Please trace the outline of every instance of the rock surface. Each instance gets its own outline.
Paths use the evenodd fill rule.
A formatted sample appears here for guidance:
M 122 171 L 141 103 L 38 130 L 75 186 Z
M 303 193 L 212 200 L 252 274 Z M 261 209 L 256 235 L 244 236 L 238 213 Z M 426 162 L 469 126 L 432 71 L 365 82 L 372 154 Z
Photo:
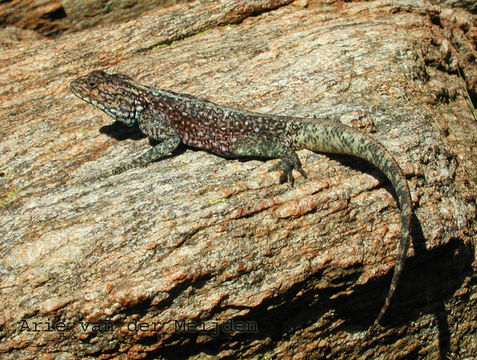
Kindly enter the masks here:
M 68 30 L 68 26 L 64 21 L 66 15 L 60 1 L 44 0 L 16 0 L 12 1 L 2 1 L 0 4 L 0 27 L 13 26 L 18 28 L 36 31 L 46 36 L 50 36 L 61 33 Z
M 443 7 L 447 7 L 460 8 L 464 9 L 474 14 L 477 14 L 477 3 L 473 0 L 441 0 L 440 3 Z
M 214 359 L 218 358 L 337 359 L 471 358 L 477 351 L 477 304 L 475 194 L 477 147 L 477 129 L 472 100 L 476 99 L 475 17 L 461 10 L 444 9 L 419 1 L 369 1 L 324 5 L 318 2 L 256 1 L 221 0 L 183 3 L 128 21 L 46 39 L 12 35 L 0 43 L 0 116 L 3 120 L 0 132 L 0 358 L 5 359 Z M 171 158 L 114 176 L 105 176 L 113 165 L 148 150 L 150 144 L 137 133 L 117 126 L 103 113 L 73 96 L 68 89 L 71 80 L 96 68 L 125 73 L 143 83 L 203 97 L 223 105 L 290 116 L 327 117 L 332 121 L 371 120 L 376 131 L 372 134 L 391 151 L 407 175 L 415 207 L 413 242 L 400 287 L 377 335 L 364 342 L 360 340 L 382 306 L 394 264 L 401 220 L 389 184 L 375 168 L 354 158 L 323 155 L 304 150 L 299 154 L 309 178 L 298 177 L 294 188 L 278 182 L 279 173 L 267 171 L 274 162 L 230 160 L 185 147 Z

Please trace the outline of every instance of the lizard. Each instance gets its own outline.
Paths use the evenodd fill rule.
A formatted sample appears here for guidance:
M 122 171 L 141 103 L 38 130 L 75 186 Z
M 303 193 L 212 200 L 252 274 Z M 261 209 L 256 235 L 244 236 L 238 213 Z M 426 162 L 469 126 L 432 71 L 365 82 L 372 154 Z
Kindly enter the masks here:
M 107 73 L 101 70 L 96 70 L 76 79 L 70 85 L 70 89 L 76 96 L 100 109 L 119 122 L 129 127 L 137 126 L 149 139 L 153 147 L 139 157 L 124 165 L 119 166 L 115 172 L 121 172 L 133 167 L 143 166 L 172 154 L 181 143 L 193 147 L 203 149 L 227 158 L 250 157 L 268 159 L 280 159 L 270 170 L 281 170 L 280 183 L 289 182 L 294 185 L 293 169 L 297 170 L 303 177 L 307 176 L 295 151 L 306 149 L 318 152 L 350 155 L 361 158 L 378 168 L 390 181 L 396 193 L 401 212 L 401 231 L 395 268 L 385 300 L 376 319 L 366 333 L 370 334 L 376 329 L 389 306 L 403 270 L 409 244 L 412 209 L 411 196 L 405 176 L 399 165 L 387 149 L 372 137 L 359 130 L 340 123 L 323 119 L 295 118 L 240 110 L 222 106 L 198 97 L 143 85 L 136 82 L 127 75 Z

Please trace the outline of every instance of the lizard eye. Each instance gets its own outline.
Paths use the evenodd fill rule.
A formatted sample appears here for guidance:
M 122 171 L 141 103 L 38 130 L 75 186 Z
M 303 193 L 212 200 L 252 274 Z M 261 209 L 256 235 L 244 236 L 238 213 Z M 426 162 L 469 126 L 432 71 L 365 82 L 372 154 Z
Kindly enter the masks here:
M 90 88 L 94 88 L 96 85 L 96 81 L 92 80 L 89 80 L 87 83 L 87 84 Z

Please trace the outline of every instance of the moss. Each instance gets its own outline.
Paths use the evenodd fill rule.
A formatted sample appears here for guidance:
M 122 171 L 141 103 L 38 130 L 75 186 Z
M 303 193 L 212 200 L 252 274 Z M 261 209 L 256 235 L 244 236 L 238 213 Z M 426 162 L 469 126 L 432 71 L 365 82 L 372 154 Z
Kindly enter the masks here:
M 219 199 L 209 200 L 208 203 L 211 204 L 215 204 L 221 202 L 225 202 L 228 200 L 225 198 L 217 198 Z
M 153 47 L 153 49 L 158 49 L 170 46 L 170 44 L 166 43 L 162 43 L 158 45 Z
M 14 188 L 13 190 L 8 193 L 7 194 L 3 199 L 0 199 L 0 208 L 4 207 L 8 205 L 14 201 L 17 195 L 20 191 L 20 188 Z
M 199 32 L 192 36 L 197 36 L 205 34 L 211 31 L 212 29 L 213 28 L 208 28 Z

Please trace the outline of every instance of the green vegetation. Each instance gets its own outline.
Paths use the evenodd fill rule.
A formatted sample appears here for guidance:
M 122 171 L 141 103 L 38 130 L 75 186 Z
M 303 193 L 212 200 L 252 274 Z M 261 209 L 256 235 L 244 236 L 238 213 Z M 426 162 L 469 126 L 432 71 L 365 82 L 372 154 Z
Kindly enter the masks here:
M 3 199 L 0 199 L 0 208 L 4 207 L 8 205 L 14 201 L 17 195 L 20 191 L 20 189 L 19 188 L 15 188 L 7 194 Z

